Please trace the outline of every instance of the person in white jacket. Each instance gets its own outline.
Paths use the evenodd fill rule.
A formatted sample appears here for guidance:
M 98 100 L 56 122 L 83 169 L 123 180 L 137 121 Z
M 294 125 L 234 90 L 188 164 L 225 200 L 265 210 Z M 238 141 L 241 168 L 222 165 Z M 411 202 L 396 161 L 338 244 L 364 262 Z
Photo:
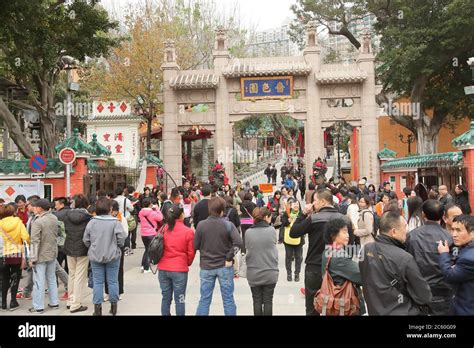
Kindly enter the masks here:
M 352 224 L 352 229 L 356 229 L 358 225 L 359 213 L 359 207 L 357 203 L 357 199 L 354 193 L 349 193 L 348 196 L 349 201 L 350 199 L 350 203 L 347 209 L 347 213 L 346 214 L 349 218 Z

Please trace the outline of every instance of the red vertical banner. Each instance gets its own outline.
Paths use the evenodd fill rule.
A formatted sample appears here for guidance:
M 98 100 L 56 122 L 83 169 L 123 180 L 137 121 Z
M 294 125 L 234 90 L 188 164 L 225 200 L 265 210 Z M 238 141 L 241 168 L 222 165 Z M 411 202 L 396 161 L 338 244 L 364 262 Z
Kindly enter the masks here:
M 352 131 L 351 142 L 351 162 L 352 180 L 356 181 L 360 179 L 359 166 L 359 157 L 358 134 L 357 127 L 353 127 Z
M 468 187 L 467 188 L 469 193 L 470 206 L 474 208 L 474 149 L 470 148 L 471 149 L 464 150 L 463 153 L 463 157 L 464 166 L 466 171 L 466 175 L 464 185 Z M 474 211 L 473 209 L 473 213 L 470 214 L 474 216 Z
M 299 134 L 298 139 L 300 150 L 300 157 L 303 157 L 304 155 L 305 148 L 304 145 L 304 140 L 302 132 L 300 130 Z

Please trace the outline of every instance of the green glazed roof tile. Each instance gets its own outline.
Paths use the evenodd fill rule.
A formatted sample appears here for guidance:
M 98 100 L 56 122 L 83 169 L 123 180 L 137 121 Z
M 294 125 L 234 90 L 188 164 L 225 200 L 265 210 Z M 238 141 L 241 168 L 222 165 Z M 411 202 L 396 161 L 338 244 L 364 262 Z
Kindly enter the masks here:
M 452 144 L 457 147 L 460 147 L 468 145 L 474 145 L 474 121 L 471 121 L 471 126 L 469 130 L 463 134 L 459 136 L 452 141 Z
M 21 160 L 17 161 L 13 160 L 0 160 L 0 173 L 7 175 L 8 174 L 29 174 L 33 173 L 29 166 L 29 159 L 25 160 Z M 58 173 L 64 171 L 64 165 L 57 159 L 47 159 L 47 163 L 46 168 L 42 171 L 45 173 Z
M 381 169 L 386 170 L 394 169 L 413 168 L 428 168 L 444 166 L 457 166 L 462 163 L 463 157 L 462 152 L 449 152 L 447 153 L 442 153 L 426 155 L 411 156 L 392 160 L 385 163 L 381 166 Z
M 386 144 L 385 143 L 384 149 L 379 152 L 378 155 L 379 159 L 386 158 L 395 158 L 397 154 L 396 152 L 389 149 L 388 149 Z
M 96 161 L 92 160 L 88 160 L 87 163 L 87 168 L 89 172 L 95 172 L 99 171 L 100 168 Z
M 145 157 L 145 158 L 148 164 L 149 163 L 154 164 L 160 166 L 160 167 L 163 166 L 163 163 L 161 159 L 149 153 L 147 153 Z
M 97 135 L 93 133 L 92 138 L 93 138 L 91 142 L 87 143 L 93 148 L 92 154 L 95 156 L 100 157 L 106 157 L 111 155 L 111 151 L 109 150 L 103 145 L 97 141 Z
M 59 153 L 62 149 L 66 148 L 70 148 L 74 150 L 77 154 L 94 154 L 94 148 L 88 144 L 79 136 L 79 132 L 77 128 L 75 128 L 71 137 L 66 139 L 65 140 L 65 141 L 57 145 L 56 144 L 55 150 Z

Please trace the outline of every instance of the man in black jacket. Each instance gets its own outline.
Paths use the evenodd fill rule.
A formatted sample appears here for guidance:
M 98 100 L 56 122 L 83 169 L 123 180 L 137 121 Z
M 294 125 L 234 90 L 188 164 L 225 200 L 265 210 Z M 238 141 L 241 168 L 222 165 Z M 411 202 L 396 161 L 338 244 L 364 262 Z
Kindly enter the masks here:
M 211 200 L 212 187 L 209 185 L 204 185 L 203 189 L 202 190 L 202 195 L 204 196 L 201 201 L 200 201 L 194 206 L 193 215 L 193 223 L 196 230 L 199 223 L 199 222 L 207 219 L 209 215 L 208 206 L 210 198 Z
M 397 199 L 397 196 L 395 192 L 391 190 L 391 184 L 389 181 L 385 181 L 383 184 L 383 189 L 381 193 L 377 196 L 377 201 L 376 203 L 382 200 L 382 197 L 383 193 L 384 193 L 388 195 L 390 199 Z
M 54 198 L 55 210 L 53 213 L 58 219 L 58 220 L 63 221 L 64 217 L 69 210 L 70 210 L 70 205 L 69 207 L 68 200 L 64 197 Z M 64 252 L 63 247 L 58 247 L 58 255 L 57 259 L 60 266 L 62 267 L 63 263 L 65 263 L 64 270 L 67 274 L 69 272 L 68 270 L 67 259 L 66 255 Z
M 298 238 L 308 234 L 309 245 L 305 261 L 306 265 L 305 270 L 305 297 L 306 315 L 320 315 L 314 308 L 314 296 L 321 286 L 322 280 L 322 255 L 325 249 L 324 239 L 323 238 L 327 223 L 331 220 L 338 218 L 346 219 L 350 234 L 349 244 L 354 244 L 354 237 L 351 226 L 350 221 L 333 207 L 333 199 L 330 190 L 319 190 L 313 194 L 313 204 L 304 206 L 303 213 L 296 219 L 290 231 L 290 238 Z
M 266 175 L 268 180 L 267 183 L 270 183 L 271 182 L 272 170 L 271 164 L 268 164 L 267 168 L 264 171 L 264 175 Z
M 438 242 L 447 240 L 450 247 L 454 245 L 451 235 L 439 225 L 444 213 L 443 205 L 440 201 L 429 199 L 423 203 L 423 215 L 425 219 L 425 224 L 413 230 L 408 234 L 406 243 L 408 252 L 413 256 L 419 268 L 421 273 L 429 285 L 433 296 L 430 306 L 430 311 L 432 315 L 449 315 L 453 294 L 452 286 L 445 281 L 439 265 Z
M 413 256 L 405 251 L 406 229 L 406 223 L 398 211 L 387 211 L 380 220 L 379 234 L 373 243 L 366 244 L 363 248 L 359 266 L 362 278 L 363 291 L 369 315 L 419 315 L 423 313 L 421 308 L 428 305 L 431 301 L 432 297 L 429 285 L 422 275 Z

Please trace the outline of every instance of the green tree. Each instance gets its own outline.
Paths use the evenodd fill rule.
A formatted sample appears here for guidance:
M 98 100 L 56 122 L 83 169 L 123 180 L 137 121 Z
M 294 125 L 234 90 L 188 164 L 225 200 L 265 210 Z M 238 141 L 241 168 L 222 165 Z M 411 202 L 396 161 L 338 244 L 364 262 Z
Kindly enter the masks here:
M 93 57 L 107 54 L 110 47 L 117 45 L 119 40 L 110 36 L 109 32 L 117 27 L 116 23 L 110 21 L 107 12 L 96 4 L 100 1 L 96 0 L 55 1 L 51 0 L 16 0 L 18 1 L 3 1 L 0 17 L 0 50 L 3 56 L 4 76 L 11 79 L 27 90 L 30 101 L 36 108 L 40 116 L 40 135 L 42 140 L 41 153 L 49 157 L 53 157 L 55 153 L 54 147 L 57 143 L 58 135 L 56 128 L 55 93 L 61 71 L 61 57 L 66 54 L 83 62 L 86 56 Z M 26 142 L 14 117 L 5 105 L 4 101 L 0 99 L 0 117 L 7 125 L 13 139 L 24 156 L 31 156 L 34 152 L 30 145 Z
M 358 49 L 361 45 L 357 38 L 350 32 L 349 27 L 351 23 L 367 16 L 368 14 L 366 1 L 362 0 L 347 1 L 343 0 L 297 0 L 296 4 L 292 5 L 291 10 L 296 14 L 296 20 L 291 24 L 289 33 L 292 40 L 298 44 L 300 48 L 304 48 L 304 24 L 311 20 L 316 21 L 318 25 L 326 28 L 330 35 L 340 35 L 345 37 Z
M 347 36 L 356 48 L 361 45 L 350 39 L 343 28 L 347 28 L 348 19 L 362 17 L 371 13 L 376 16 L 377 22 L 374 27 L 377 35 L 381 35 L 381 50 L 377 57 L 377 75 L 383 86 L 383 91 L 376 97 L 379 104 L 387 106 L 390 98 L 408 97 L 420 111 L 419 115 L 411 114 L 403 114 L 397 109 L 387 110 L 390 117 L 395 121 L 413 132 L 417 139 L 418 154 L 427 154 L 436 152 L 440 127 L 473 113 L 473 107 L 464 94 L 463 87 L 472 83 L 470 69 L 466 62 L 467 58 L 474 55 L 474 8 L 470 0 L 380 0 L 330 1 L 319 0 L 315 2 L 299 0 L 293 10 L 298 16 L 299 22 L 294 23 L 296 30 L 301 30 L 302 24 L 311 19 L 316 19 L 319 23 L 330 27 L 330 22 L 335 22 L 342 28 L 339 32 L 329 30 L 330 34 Z
M 158 98 L 163 80 L 161 68 L 165 51 L 164 40 L 171 39 L 175 42 L 178 64 L 183 70 L 204 69 L 212 67 L 215 36 L 215 29 L 222 24 L 228 31 L 231 53 L 239 55 L 244 52 L 245 42 L 245 32 L 240 26 L 238 16 L 235 12 L 231 15 L 226 16 L 217 11 L 216 4 L 202 0 L 164 0 L 157 2 L 147 0 L 143 4 L 130 7 L 130 15 L 126 18 L 127 40 L 123 42 L 121 46 L 115 49 L 105 65 L 91 64 L 86 83 L 86 88 L 93 92 L 93 97 L 108 98 L 122 98 L 141 105 L 148 122 L 147 141 L 147 150 L 151 149 L 151 126 L 153 117 L 162 111 L 162 101 Z
M 378 21 L 375 25 L 376 31 L 382 35 L 381 42 L 382 49 L 377 58 L 380 64 L 376 72 L 383 83 L 383 91 L 378 97 L 378 101 L 384 101 L 386 106 L 390 95 L 406 97 L 419 108 L 419 114 L 404 115 L 394 110 L 388 110 L 389 116 L 415 134 L 417 139 L 417 150 L 419 154 L 429 154 L 437 151 L 439 132 L 443 125 L 447 124 L 473 114 L 473 106 L 468 100 L 464 93 L 463 87 L 472 83 L 472 76 L 467 62 L 467 58 L 474 55 L 474 8 L 470 0 L 424 0 L 413 2 L 406 0 L 400 0 L 392 2 L 386 2 L 384 7 L 372 0 L 369 8 L 377 17 Z

